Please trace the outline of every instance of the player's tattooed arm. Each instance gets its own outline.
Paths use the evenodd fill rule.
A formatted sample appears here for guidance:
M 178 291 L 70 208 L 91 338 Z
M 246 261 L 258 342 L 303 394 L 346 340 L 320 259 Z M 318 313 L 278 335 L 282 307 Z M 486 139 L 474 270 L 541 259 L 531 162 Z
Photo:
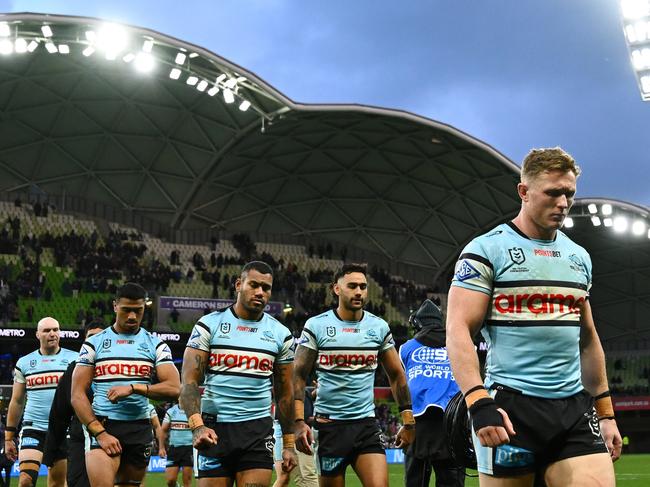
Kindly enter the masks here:
M 304 346 L 298 346 L 295 354 L 293 370 L 294 398 L 297 400 L 304 400 L 305 391 L 307 379 L 311 373 L 318 354 L 317 350 L 312 349 Z
M 179 401 L 182 408 L 188 417 L 192 415 L 200 412 L 200 394 L 199 385 L 203 383 L 204 376 L 208 361 L 209 353 L 204 351 L 187 347 L 184 353 L 182 369 L 182 384 Z
M 274 393 L 279 413 L 278 417 L 282 430 L 284 434 L 292 433 L 293 429 L 294 415 L 294 393 L 292 384 L 293 364 L 276 364 L 274 370 Z
M 390 348 L 379 355 L 379 359 L 388 377 L 391 389 L 394 397 L 399 406 L 403 407 L 411 405 L 411 398 L 404 369 L 401 363 L 397 352 L 394 348 Z

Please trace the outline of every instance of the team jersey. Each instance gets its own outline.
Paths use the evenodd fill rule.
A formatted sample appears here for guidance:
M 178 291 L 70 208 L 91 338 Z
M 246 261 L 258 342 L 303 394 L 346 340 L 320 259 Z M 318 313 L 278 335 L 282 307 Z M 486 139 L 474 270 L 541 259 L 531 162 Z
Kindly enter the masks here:
M 258 321 L 245 320 L 237 317 L 232 306 L 204 316 L 195 324 L 186 347 L 209 352 L 209 362 L 205 372 L 204 387 L 201 403 L 201 412 L 217 415 L 218 422 L 239 422 L 271 416 L 271 379 L 275 364 L 288 364 L 294 361 L 293 338 L 289 330 L 277 320 L 264 312 Z
M 319 385 L 314 409 L 316 414 L 321 414 L 336 420 L 350 420 L 374 416 L 374 376 L 378 363 L 378 355 L 395 346 L 388 324 L 382 319 L 366 311 L 360 321 L 345 321 L 340 318 L 334 309 L 306 320 L 299 345 L 318 351 L 316 370 Z
M 77 365 L 94 367 L 93 390 L 93 410 L 96 415 L 116 420 L 150 419 L 148 398 L 138 394 L 132 394 L 112 404 L 107 397 L 107 393 L 110 388 L 117 385 L 150 384 L 153 370 L 161 364 L 173 364 L 171 352 L 168 345 L 141 327 L 136 334 L 119 334 L 113 326 L 87 339 L 80 350 Z
M 26 384 L 26 401 L 23 418 L 23 426 L 43 431 L 48 431 L 49 415 L 52 403 L 59 380 L 66 370 L 69 363 L 75 360 L 78 353 L 61 347 L 55 355 L 42 355 L 39 349 L 22 357 L 16 363 L 14 374 L 14 382 Z
M 459 390 L 452 373 L 447 351 L 445 347 L 434 348 L 424 345 L 415 339 L 410 339 L 399 348 L 399 355 L 406 372 L 407 381 L 411 396 L 414 416 L 419 416 L 425 413 L 429 407 L 436 407 L 444 411 L 449 401 Z
M 168 409 L 163 420 L 163 424 L 169 423 L 170 425 L 169 445 L 174 447 L 192 445 L 192 432 L 189 428 L 188 421 L 186 414 L 177 404 Z
M 481 332 L 488 345 L 485 385 L 489 387 L 496 382 L 519 390 L 528 395 L 550 398 L 564 398 L 582 390 L 579 347 L 580 329 L 580 309 L 588 298 L 592 273 L 591 261 L 587 252 L 559 230 L 554 241 L 529 239 L 512 222 L 500 225 L 490 232 L 476 238 L 465 247 L 456 265 L 452 285 L 477 291 L 490 295 L 490 304 Z

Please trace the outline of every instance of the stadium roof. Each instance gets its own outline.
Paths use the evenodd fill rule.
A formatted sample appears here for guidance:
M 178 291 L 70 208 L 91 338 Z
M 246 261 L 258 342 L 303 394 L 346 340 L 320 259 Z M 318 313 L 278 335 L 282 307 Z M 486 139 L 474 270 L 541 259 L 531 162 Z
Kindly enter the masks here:
M 31 192 L 52 195 L 71 195 L 125 210 L 158 223 L 173 236 L 204 228 L 234 232 L 281 235 L 302 241 L 329 241 L 359 248 L 383 260 L 395 272 L 415 273 L 433 283 L 446 276 L 463 245 L 476 235 L 515 215 L 520 205 L 515 188 L 520 168 L 487 144 L 448 125 L 406 112 L 358 105 L 311 105 L 294 102 L 252 73 L 203 48 L 148 29 L 110 24 L 98 19 L 27 13 L 0 15 L 0 192 L 9 193 Z M 624 325 L 616 302 L 605 298 L 599 312 L 605 315 L 612 338 L 631 323 L 638 329 L 647 313 L 650 260 L 647 239 L 636 239 L 629 252 L 619 252 L 621 235 L 603 232 L 604 238 L 589 239 L 594 228 L 578 218 L 573 232 L 592 253 L 596 270 L 607 268 L 593 291 L 613 296 L 627 295 Z M 623 202 L 609 202 L 646 220 L 648 209 Z M 604 200 L 584 200 L 574 212 L 585 212 L 589 202 L 608 203 Z

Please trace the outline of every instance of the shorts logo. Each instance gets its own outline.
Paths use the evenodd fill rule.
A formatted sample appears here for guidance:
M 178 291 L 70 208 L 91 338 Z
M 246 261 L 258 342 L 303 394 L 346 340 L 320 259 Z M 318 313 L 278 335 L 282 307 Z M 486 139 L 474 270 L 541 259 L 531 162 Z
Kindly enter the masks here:
M 333 471 L 342 464 L 343 458 L 341 457 L 320 457 L 321 466 L 321 470 L 329 472 Z
M 599 422 L 595 408 L 592 408 L 592 410 L 588 412 L 584 413 L 584 415 L 588 421 L 588 425 L 590 429 L 592 434 L 599 439 L 601 439 L 601 434 L 599 424 Z
M 198 454 L 198 468 L 203 471 L 217 469 L 221 467 L 221 463 L 218 458 L 208 457 Z
M 150 445 L 146 447 L 145 448 L 143 453 L 145 458 L 148 459 L 151 457 L 152 449 L 152 448 Z
M 269 453 L 272 454 L 273 454 L 274 447 L 275 443 L 275 438 L 267 438 L 265 442 L 265 446 Z
M 480 274 L 468 261 L 464 260 L 458 263 L 456 274 L 455 275 L 456 279 L 462 282 L 480 276 Z
M 228 334 L 231 328 L 231 324 L 229 323 L 221 323 L 220 327 L 221 333 Z
M 508 250 L 510 257 L 511 261 L 515 264 L 519 265 L 525 262 L 525 257 L 524 252 L 522 248 L 513 248 Z
M 502 445 L 494 449 L 494 464 L 504 467 L 525 467 L 534 464 L 535 460 L 535 457 L 533 453 L 525 449 L 508 445 Z
M 111 346 L 111 339 L 105 339 L 102 345 L 103 349 L 109 349 Z
M 327 326 L 326 328 L 326 332 L 328 337 L 334 337 L 336 334 L 336 328 L 333 326 Z
M 39 444 L 39 440 L 35 438 L 29 437 L 22 437 L 20 445 L 22 448 L 32 446 L 36 446 Z

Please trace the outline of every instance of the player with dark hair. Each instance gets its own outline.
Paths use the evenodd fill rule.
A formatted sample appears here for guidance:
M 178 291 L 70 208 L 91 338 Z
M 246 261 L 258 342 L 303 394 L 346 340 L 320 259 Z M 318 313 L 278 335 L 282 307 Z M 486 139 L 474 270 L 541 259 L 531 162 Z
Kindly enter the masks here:
M 471 241 L 460 254 L 449 294 L 447 328 L 447 347 L 455 378 L 464 393 L 473 425 L 473 436 L 481 486 L 527 487 L 533 485 L 535 472 L 540 470 L 549 486 L 614 486 L 615 479 L 612 461 L 621 455 L 621 439 L 616 423 L 606 377 L 604 353 L 597 334 L 591 310 L 589 291 L 592 283 L 592 266 L 588 252 L 570 240 L 560 229 L 573 203 L 580 170 L 571 156 L 559 148 L 532 150 L 524 161 L 517 190 L 521 201 L 520 213 L 514 219 Z M 481 378 L 472 336 L 480 330 L 488 345 L 485 381 Z
M 67 443 L 67 470 L 66 479 L 68 487 L 90 487 L 84 461 L 85 453 L 85 440 L 81 424 L 75 414 L 71 404 L 72 375 L 76 364 L 76 356 L 60 379 L 55 392 L 49 416 L 49 429 L 44 449 L 43 463 L 50 467 L 60 458 L 66 458 L 66 450 L 65 446 Z M 91 321 L 84 326 L 84 340 L 104 330 L 107 326 L 102 323 Z M 93 393 L 88 389 L 89 399 Z
M 315 365 L 319 385 L 315 406 L 315 428 L 317 432 L 317 454 L 322 487 L 341 486 L 345 484 L 345 471 L 348 465 L 352 466 L 364 486 L 383 487 L 388 486 L 388 473 L 382 434 L 374 416 L 374 376 L 379 362 L 383 365 L 399 407 L 404 425 L 397 433 L 397 447 L 407 447 L 414 438 L 414 421 L 409 391 L 404 372 L 388 324 L 382 319 L 363 310 L 368 294 L 365 267 L 355 264 L 345 264 L 335 274 L 332 289 L 338 300 L 337 308 L 311 318 L 305 324 L 296 354 L 294 374 L 294 388 L 296 419 L 296 448 L 304 453 L 312 454 L 312 431 L 304 420 L 304 399 L 306 381 Z
M 69 363 L 75 359 L 77 352 L 59 347 L 60 329 L 57 319 L 46 317 L 38 322 L 36 336 L 40 343 L 39 349 L 19 359 L 16 364 L 12 394 L 7 415 L 7 424 L 5 430 L 5 453 L 10 460 L 15 461 L 18 457 L 20 469 L 19 487 L 35 487 L 37 480 L 49 424 L 49 414 L 57 385 Z M 48 471 L 48 487 L 63 486 L 65 482 L 66 470 L 65 455 L 61 455 Z M 21 417 L 23 416 L 23 427 L 20 437 L 20 452 L 17 454 L 14 440 Z
M 293 429 L 294 417 L 293 391 L 291 381 L 293 366 L 293 337 L 288 329 L 264 311 L 270 298 L 273 282 L 273 271 L 265 262 L 253 261 L 245 265 L 235 283 L 237 296 L 235 304 L 228 308 L 205 315 L 194 326 L 183 357 L 181 405 L 187 416 L 197 454 L 195 462 L 200 487 L 227 487 L 235 483 L 239 486 L 268 486 L 271 481 L 273 465 L 273 421 L 270 415 L 272 402 L 271 387 L 272 383 L 283 434 L 283 468 L 288 472 L 296 466 Z M 201 383 L 205 387 L 202 398 L 199 389 Z
M 86 466 L 91 487 L 111 487 L 115 485 L 139 485 L 144 476 L 151 453 L 152 431 L 148 409 L 149 399 L 176 399 L 180 390 L 179 374 L 173 363 L 169 347 L 140 326 L 145 308 L 146 292 L 139 284 L 127 283 L 119 288 L 114 303 L 116 318 L 114 325 L 86 340 L 81 349 L 72 380 L 72 405 L 84 428 L 86 440 Z M 92 384 L 94 393 L 92 406 L 87 396 L 87 391 Z M 154 369 L 158 380 L 157 384 L 152 384 Z

